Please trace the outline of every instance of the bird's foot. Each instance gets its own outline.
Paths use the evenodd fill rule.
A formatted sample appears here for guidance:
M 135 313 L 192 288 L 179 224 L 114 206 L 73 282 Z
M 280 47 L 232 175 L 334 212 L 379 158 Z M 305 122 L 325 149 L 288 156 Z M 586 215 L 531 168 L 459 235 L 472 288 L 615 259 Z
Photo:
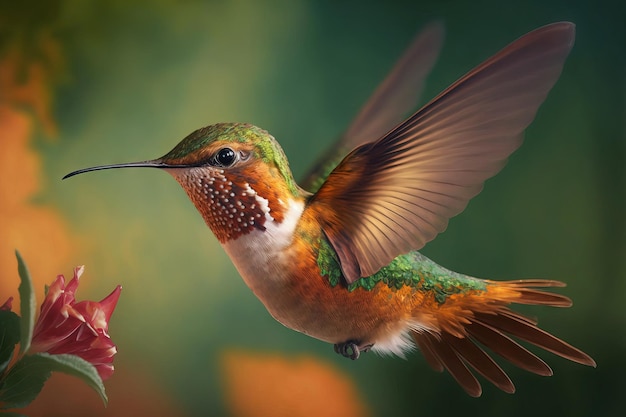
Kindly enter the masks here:
M 372 344 L 361 347 L 360 348 L 359 344 L 353 341 L 349 341 L 333 345 L 336 353 L 340 354 L 344 357 L 349 358 L 355 360 L 359 358 L 361 352 L 368 352 L 372 348 Z

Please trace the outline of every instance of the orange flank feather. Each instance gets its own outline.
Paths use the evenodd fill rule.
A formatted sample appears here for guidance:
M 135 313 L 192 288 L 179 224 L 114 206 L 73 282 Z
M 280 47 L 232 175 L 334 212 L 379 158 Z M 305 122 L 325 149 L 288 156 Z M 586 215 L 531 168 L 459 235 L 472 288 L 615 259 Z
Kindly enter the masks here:
M 451 272 L 436 265 L 438 274 L 449 273 L 459 277 L 456 285 L 460 292 L 450 294 L 443 300 L 437 297 L 436 290 L 426 288 L 420 284 L 395 287 L 381 281 L 369 290 L 360 286 L 348 291 L 344 280 L 334 287 L 327 278 L 321 278 L 317 262 L 319 253 L 312 241 L 320 237 L 321 230 L 311 211 L 305 212 L 299 222 L 290 250 L 292 266 L 287 273 L 290 277 L 279 283 L 255 290 L 255 294 L 262 300 L 272 315 L 286 326 L 324 341 L 336 344 L 350 340 L 356 342 L 362 348 L 372 344 L 375 351 L 402 355 L 411 348 L 411 339 L 415 342 L 432 368 L 438 371 L 448 370 L 469 395 L 479 396 L 483 390 L 470 368 L 504 391 L 510 393 L 515 391 L 514 385 L 506 374 L 484 349 L 487 349 L 520 368 L 544 376 L 552 375 L 552 370 L 544 361 L 513 339 L 518 339 L 575 362 L 595 367 L 595 361 L 583 352 L 539 328 L 536 321 L 513 311 L 508 307 L 512 304 L 541 305 L 556 307 L 569 307 L 573 302 L 567 297 L 543 289 L 566 286 L 558 281 L 537 279 L 506 281 L 480 280 Z M 413 264 L 413 273 L 424 281 L 424 274 L 435 264 L 420 254 L 422 262 Z

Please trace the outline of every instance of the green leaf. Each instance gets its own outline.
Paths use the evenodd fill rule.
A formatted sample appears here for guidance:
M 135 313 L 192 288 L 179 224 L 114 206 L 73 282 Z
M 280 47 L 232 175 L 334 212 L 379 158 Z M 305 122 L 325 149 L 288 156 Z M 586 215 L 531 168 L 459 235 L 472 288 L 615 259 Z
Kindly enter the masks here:
M 98 393 L 106 406 L 108 401 L 103 383 L 95 367 L 78 356 L 65 354 L 55 355 L 44 353 L 38 353 L 33 355 L 26 355 L 12 367 L 4 380 L 4 384 L 0 389 L 0 403 L 5 403 L 4 408 L 21 408 L 33 401 L 41 390 L 45 382 L 50 376 L 52 372 L 60 372 L 78 377 L 84 381 Z
M 34 356 L 23 356 L 19 361 L 12 366 L 3 381 L 0 391 L 0 403 L 2 403 L 4 408 L 20 408 L 24 407 L 34 400 L 41 390 L 45 382 L 50 376 L 52 371 L 49 365 L 38 358 Z
M 13 355 L 15 346 L 20 340 L 20 317 L 11 311 L 5 310 L 0 310 L 0 375 L 2 374 L 8 365 Z
M 98 393 L 105 405 L 108 403 L 108 399 L 106 395 L 105 388 L 102 380 L 95 367 L 87 361 L 75 355 L 67 354 L 52 355 L 45 353 L 37 353 L 35 356 L 48 360 L 53 369 L 51 370 L 78 377 Z
M 21 283 L 19 287 L 21 322 L 21 328 L 20 353 L 26 352 L 30 346 L 34 325 L 36 305 L 35 294 L 33 290 L 31 278 L 27 268 L 19 252 L 16 250 L 16 254 L 18 265 L 18 272 L 21 279 Z
M 28 417 L 24 415 L 19 413 L 11 412 L 4 412 L 0 411 L 0 416 L 3 417 Z

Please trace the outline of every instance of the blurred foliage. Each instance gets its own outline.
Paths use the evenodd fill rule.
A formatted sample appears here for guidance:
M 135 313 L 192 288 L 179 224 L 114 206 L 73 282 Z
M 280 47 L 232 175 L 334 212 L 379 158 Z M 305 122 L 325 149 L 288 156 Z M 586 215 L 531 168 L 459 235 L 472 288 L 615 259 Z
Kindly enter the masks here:
M 328 377 L 344 388 L 332 391 L 353 401 L 349 412 L 373 415 L 520 415 L 617 416 L 623 412 L 626 329 L 626 99 L 626 9 L 623 1 L 529 1 L 516 4 L 493 0 L 403 1 L 181 1 L 89 2 L 75 0 L 0 2 L 0 180 L 0 276 L 14 277 L 14 247 L 38 263 L 30 265 L 35 287 L 40 290 L 53 272 L 70 271 L 75 264 L 89 264 L 91 278 L 83 293 L 101 294 L 119 281 L 125 292 L 109 329 L 119 348 L 115 375 L 107 384 L 111 407 L 103 411 L 96 394 L 77 395 L 76 402 L 58 401 L 57 391 L 75 387 L 53 377 L 29 415 L 245 415 L 238 403 L 254 393 L 235 388 L 243 372 L 254 373 L 269 392 L 300 384 L 286 375 L 303 371 L 289 358 L 307 354 L 322 384 Z M 283 145 L 297 177 L 338 136 L 417 31 L 431 19 L 442 19 L 447 27 L 446 44 L 423 97 L 429 99 L 474 66 L 522 34 L 550 22 L 569 19 L 577 24 L 577 41 L 562 76 L 527 132 L 526 142 L 505 168 L 424 252 L 446 267 L 476 276 L 500 279 L 547 277 L 566 281 L 575 306 L 567 310 L 527 309 L 541 318 L 542 326 L 591 354 L 599 364 L 595 371 L 548 356 L 556 376 L 547 379 L 508 368 L 519 392 L 511 396 L 487 386 L 481 399 L 468 398 L 449 376 L 433 373 L 418 353 L 405 360 L 367 355 L 355 363 L 336 356 L 330 346 L 288 330 L 274 321 L 249 291 L 178 185 L 164 174 L 147 170 L 95 173 L 60 182 L 66 172 L 90 165 L 147 159 L 164 154 L 194 128 L 221 121 L 247 121 L 271 131 Z M 310 402 L 324 403 L 332 393 L 311 388 Z M 18 282 L 0 281 L 0 294 L 13 296 Z

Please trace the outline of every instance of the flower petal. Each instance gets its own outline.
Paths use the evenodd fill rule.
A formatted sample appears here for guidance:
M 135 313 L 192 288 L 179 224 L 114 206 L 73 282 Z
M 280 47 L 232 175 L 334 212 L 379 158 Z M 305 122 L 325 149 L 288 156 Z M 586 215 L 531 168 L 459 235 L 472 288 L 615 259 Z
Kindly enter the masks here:
M 48 290 L 40 311 L 40 315 L 35 326 L 30 352 L 47 352 L 51 354 L 74 354 L 86 360 L 96 367 L 102 379 L 110 377 L 113 372 L 113 357 L 117 352 L 117 348 L 108 335 L 108 322 L 117 304 L 121 291 L 121 286 L 117 286 L 111 293 L 100 302 L 90 301 L 75 302 L 75 295 L 84 266 L 75 267 L 73 279 L 66 285 L 63 275 L 59 275 Z M 10 299 L 2 307 L 6 305 L 10 306 Z
M 12 305 L 13 297 L 9 297 L 5 302 L 5 303 L 0 306 L 0 311 L 3 310 L 11 311 L 12 307 Z
M 119 284 L 108 296 L 103 299 L 100 303 L 101 308 L 105 315 L 105 319 L 108 326 L 108 322 L 116 306 L 120 296 L 122 288 Z

